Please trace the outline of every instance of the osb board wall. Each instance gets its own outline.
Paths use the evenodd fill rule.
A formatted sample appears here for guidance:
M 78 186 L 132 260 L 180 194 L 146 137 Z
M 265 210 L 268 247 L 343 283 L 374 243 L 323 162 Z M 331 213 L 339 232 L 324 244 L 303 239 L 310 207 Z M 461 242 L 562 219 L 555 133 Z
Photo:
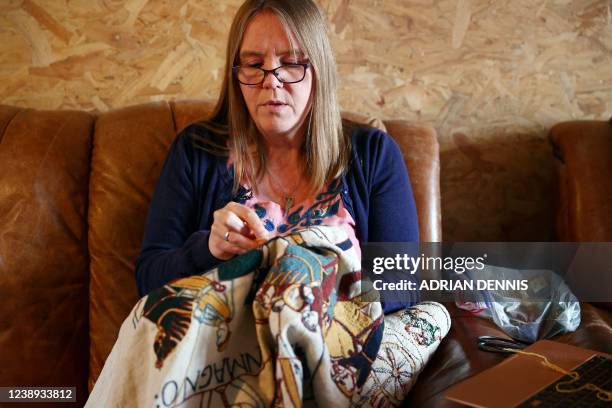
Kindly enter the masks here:
M 342 108 L 389 118 L 403 118 L 433 125 L 438 132 L 441 146 L 443 227 L 445 240 L 546 240 L 554 238 L 554 171 L 552 157 L 545 135 L 552 123 L 573 119 L 606 119 L 612 115 L 612 42 L 611 5 L 609 0 L 318 0 L 326 16 L 339 67 Z M 0 103 L 46 109 L 71 108 L 105 110 L 143 102 L 177 98 L 213 98 L 218 94 L 226 37 L 231 18 L 241 1 L 171 0 L 1 0 L 0 5 Z

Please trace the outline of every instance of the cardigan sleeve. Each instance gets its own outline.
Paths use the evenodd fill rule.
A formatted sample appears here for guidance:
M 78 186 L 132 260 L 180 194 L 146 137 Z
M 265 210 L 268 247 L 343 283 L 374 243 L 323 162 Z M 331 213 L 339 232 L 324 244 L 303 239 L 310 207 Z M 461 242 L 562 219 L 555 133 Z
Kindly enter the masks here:
M 369 174 L 371 187 L 368 220 L 369 242 L 415 242 L 419 240 L 417 211 L 409 178 L 399 146 L 390 136 L 380 130 L 373 139 L 374 145 L 372 149 L 373 157 Z M 418 303 L 420 297 L 417 291 L 384 291 L 380 293 L 384 313 L 387 314 Z M 413 275 L 394 270 L 385 272 L 380 278 L 388 282 L 399 282 L 403 280 L 410 280 L 418 283 L 418 278 Z M 406 246 L 413 256 L 418 256 L 416 246 Z
M 208 246 L 209 230 L 198 230 L 196 189 L 194 183 L 193 170 L 195 152 L 188 129 L 179 134 L 173 142 L 168 152 L 155 188 L 149 209 L 140 254 L 135 263 L 135 274 L 140 297 L 178 278 L 189 276 L 210 268 L 221 262 L 211 254 Z M 205 156 L 202 160 L 207 161 Z
M 368 176 L 372 179 L 368 183 L 371 187 L 368 220 L 369 242 L 415 242 L 419 240 L 417 212 L 409 177 L 399 146 L 391 137 L 382 131 L 378 131 L 373 140 L 374 145 L 372 149 L 373 158 Z

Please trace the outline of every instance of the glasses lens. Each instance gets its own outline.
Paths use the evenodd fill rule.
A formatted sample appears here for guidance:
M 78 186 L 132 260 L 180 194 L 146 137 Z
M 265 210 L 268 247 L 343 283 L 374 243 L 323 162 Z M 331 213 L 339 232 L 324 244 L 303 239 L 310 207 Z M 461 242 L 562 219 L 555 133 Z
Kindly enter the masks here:
M 246 84 L 257 84 L 262 82 L 264 75 L 264 71 L 258 68 L 254 67 L 240 67 L 238 71 L 238 79 L 241 83 Z
M 278 78 L 281 82 L 285 82 L 289 83 L 294 82 L 299 82 L 304 78 L 305 70 L 304 66 L 298 65 L 285 65 L 278 68 L 277 73 Z

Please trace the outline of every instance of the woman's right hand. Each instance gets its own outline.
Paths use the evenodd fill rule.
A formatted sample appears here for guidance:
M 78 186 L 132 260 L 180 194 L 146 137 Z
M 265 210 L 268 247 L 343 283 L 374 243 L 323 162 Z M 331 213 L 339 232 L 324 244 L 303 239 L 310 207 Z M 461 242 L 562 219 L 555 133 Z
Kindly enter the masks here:
M 212 255 L 221 260 L 228 260 L 239 254 L 242 254 L 260 246 L 269 239 L 269 235 L 255 211 L 244 205 L 234 202 L 230 202 L 224 207 L 217 210 L 213 213 L 214 218 L 209 238 L 209 249 Z

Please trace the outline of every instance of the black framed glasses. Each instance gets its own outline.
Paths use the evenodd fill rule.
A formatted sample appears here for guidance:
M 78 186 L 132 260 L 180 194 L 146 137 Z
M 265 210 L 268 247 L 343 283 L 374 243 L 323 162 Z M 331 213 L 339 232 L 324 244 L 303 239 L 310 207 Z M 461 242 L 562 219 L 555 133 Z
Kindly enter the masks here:
M 267 74 L 270 73 L 274 75 L 280 82 L 288 84 L 300 82 L 305 78 L 306 71 L 309 67 L 311 63 L 298 63 L 294 64 L 284 64 L 274 69 L 269 70 L 258 67 L 248 66 L 233 66 L 233 71 L 240 83 L 246 85 L 258 85 L 263 83 Z

